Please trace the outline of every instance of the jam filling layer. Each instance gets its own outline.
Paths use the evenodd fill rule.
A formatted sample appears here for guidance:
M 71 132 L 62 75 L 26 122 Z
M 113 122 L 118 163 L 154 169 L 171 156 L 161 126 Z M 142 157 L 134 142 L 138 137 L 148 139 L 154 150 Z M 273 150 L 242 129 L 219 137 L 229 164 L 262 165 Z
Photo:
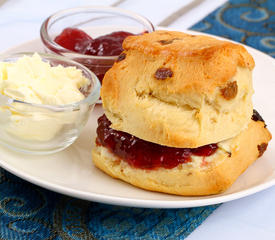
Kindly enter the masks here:
M 183 163 L 187 163 L 192 161 L 191 157 L 192 155 L 206 157 L 211 155 L 215 153 L 218 148 L 217 144 L 211 144 L 207 145 L 197 148 L 177 148 L 164 146 L 149 142 L 145 141 L 127 133 L 110 128 L 111 123 L 104 114 L 98 120 L 97 136 L 96 140 L 96 144 L 102 146 L 106 147 L 109 151 L 125 161 L 133 167 L 144 169 L 156 169 L 162 167 L 167 169 L 171 169 Z

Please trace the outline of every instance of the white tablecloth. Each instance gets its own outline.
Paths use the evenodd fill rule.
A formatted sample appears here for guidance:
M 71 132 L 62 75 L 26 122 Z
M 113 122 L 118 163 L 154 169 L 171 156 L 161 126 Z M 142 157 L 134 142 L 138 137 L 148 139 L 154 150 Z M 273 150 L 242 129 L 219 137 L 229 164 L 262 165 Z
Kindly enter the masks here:
M 187 29 L 217 7 L 225 2 L 225 0 L 187 0 L 183 1 L 177 0 L 169 0 L 164 1 L 160 0 L 141 0 L 137 1 L 131 0 L 122 1 L 108 0 L 97 1 L 93 0 L 48 0 L 44 1 L 30 0 L 0 0 L 0 52 L 21 43 L 35 38 L 39 38 L 39 31 L 41 23 L 46 17 L 55 12 L 62 9 L 79 6 L 94 5 L 101 5 L 108 6 L 119 3 L 118 7 L 134 11 L 149 18 L 154 25 L 158 25 L 168 16 L 179 9 L 187 6 L 188 11 L 169 26 L 181 30 Z M 248 239 L 252 240 L 261 239 L 275 239 L 275 205 L 273 201 L 275 200 L 275 186 L 269 189 L 245 198 L 226 203 L 221 206 L 198 227 L 187 239 L 191 240 L 204 239 L 218 240 L 237 239 Z

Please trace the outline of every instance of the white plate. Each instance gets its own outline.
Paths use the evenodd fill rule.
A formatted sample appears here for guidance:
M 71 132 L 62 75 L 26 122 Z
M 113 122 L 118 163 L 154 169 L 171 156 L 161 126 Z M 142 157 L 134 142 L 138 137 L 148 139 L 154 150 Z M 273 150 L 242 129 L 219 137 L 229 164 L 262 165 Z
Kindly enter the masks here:
M 271 141 L 268 148 L 263 157 L 259 159 L 242 174 L 229 190 L 219 195 L 199 197 L 184 197 L 152 192 L 136 188 L 119 180 L 116 180 L 106 175 L 94 167 L 91 160 L 91 151 L 95 135 L 96 123 L 97 118 L 101 115 L 102 111 L 101 107 L 97 106 L 91 116 L 87 125 L 79 139 L 71 146 L 66 150 L 52 155 L 44 156 L 35 156 L 25 155 L 13 152 L 0 146 L 0 165 L 8 171 L 28 181 L 48 189 L 71 196 L 83 199 L 105 203 L 126 206 L 158 208 L 176 208 L 201 206 L 220 203 L 244 197 L 260 191 L 275 185 L 275 148 L 274 141 Z M 256 62 L 256 67 L 254 71 L 254 87 L 255 91 L 254 100 L 254 106 L 264 118 L 271 132 L 275 132 L 275 109 L 274 105 L 275 75 L 275 60 L 268 56 L 254 49 L 246 47 L 253 56 Z M 6 52 L 27 51 L 43 51 L 40 41 L 37 39 L 13 48 Z

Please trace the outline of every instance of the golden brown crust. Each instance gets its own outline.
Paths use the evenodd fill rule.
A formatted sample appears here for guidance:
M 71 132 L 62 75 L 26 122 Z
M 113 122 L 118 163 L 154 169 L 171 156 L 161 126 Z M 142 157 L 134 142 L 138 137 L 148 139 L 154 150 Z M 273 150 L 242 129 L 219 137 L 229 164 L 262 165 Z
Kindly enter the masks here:
M 196 92 L 212 92 L 217 87 L 224 86 L 236 73 L 237 66 L 250 69 L 251 70 L 256 66 L 252 57 L 243 46 L 227 41 L 222 41 L 212 37 L 200 35 L 191 35 L 180 32 L 172 31 L 166 31 L 160 30 L 149 34 L 145 34 L 141 36 L 133 36 L 126 38 L 123 44 L 126 54 L 128 53 L 137 52 L 151 57 L 152 58 L 164 58 L 163 65 L 173 62 L 171 68 L 177 68 L 176 64 L 183 64 L 182 68 L 187 69 L 181 77 L 181 81 L 173 82 L 166 86 L 180 93 L 188 91 L 191 88 L 196 88 Z M 166 45 L 162 43 L 166 41 Z
M 206 164 L 197 165 L 193 164 L 183 164 L 176 168 L 172 169 L 145 170 L 133 168 L 128 164 L 118 158 L 103 147 L 98 146 L 93 149 L 92 154 L 92 158 L 95 165 L 109 175 L 127 182 L 138 187 L 148 190 L 180 195 L 191 195 L 189 196 L 216 194 L 224 191 L 230 187 L 233 183 L 247 168 L 251 164 L 258 158 L 259 153 L 258 146 L 271 140 L 271 135 L 262 122 L 251 121 L 247 129 L 233 139 L 228 140 L 227 144 L 230 144 L 231 154 L 221 148 L 213 157 L 211 160 L 205 160 Z

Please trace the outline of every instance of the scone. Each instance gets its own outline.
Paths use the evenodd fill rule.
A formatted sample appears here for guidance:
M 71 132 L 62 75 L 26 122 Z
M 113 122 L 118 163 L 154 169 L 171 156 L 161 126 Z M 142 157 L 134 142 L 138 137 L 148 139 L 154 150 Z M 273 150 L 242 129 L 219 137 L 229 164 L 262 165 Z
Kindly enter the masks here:
M 123 43 L 124 51 L 112 68 L 106 73 L 102 87 L 101 95 L 106 115 L 112 123 L 112 128 L 132 134 L 144 140 L 167 146 L 195 148 L 206 144 L 219 142 L 237 135 L 247 126 L 251 118 L 253 109 L 251 97 L 253 93 L 252 82 L 252 70 L 254 66 L 253 59 L 243 46 L 205 36 L 197 36 L 189 35 L 179 32 L 157 31 L 152 33 L 127 38 Z
M 101 96 L 105 113 L 98 121 L 96 145 L 92 152 L 93 161 L 96 166 L 112 177 L 121 179 L 136 186 L 149 190 L 181 195 L 205 195 L 219 193 L 227 189 L 248 166 L 264 153 L 271 136 L 262 119 L 256 111 L 253 114 L 252 97 L 253 92 L 251 74 L 254 64 L 253 59 L 243 46 L 208 37 L 188 35 L 180 32 L 157 31 L 152 33 L 126 38 L 123 44 L 124 50 L 114 65 L 106 74 L 103 80 Z

